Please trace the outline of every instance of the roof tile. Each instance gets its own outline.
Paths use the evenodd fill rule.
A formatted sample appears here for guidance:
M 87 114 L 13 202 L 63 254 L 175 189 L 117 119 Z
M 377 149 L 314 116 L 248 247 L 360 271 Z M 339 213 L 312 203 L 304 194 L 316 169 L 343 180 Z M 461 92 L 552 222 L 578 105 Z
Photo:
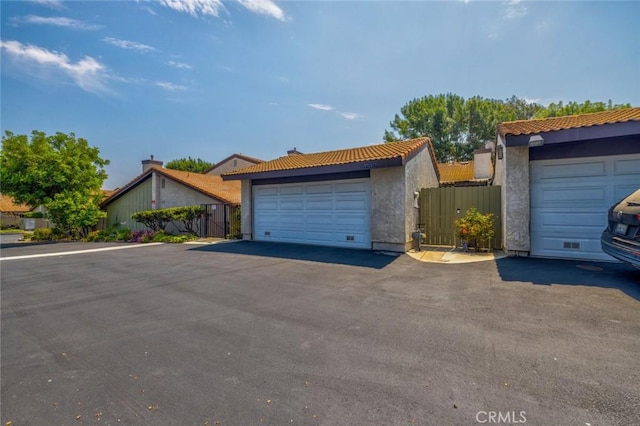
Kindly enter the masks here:
M 406 158 L 418 150 L 426 144 L 430 145 L 430 138 L 418 138 L 409 140 L 347 149 L 315 153 L 286 156 L 245 168 L 229 172 L 223 174 L 223 176 L 227 176 L 299 169 L 338 165 L 368 161 L 372 161 L 396 158 Z
M 628 108 L 594 113 L 539 119 L 514 121 L 501 123 L 498 126 L 498 133 L 503 136 L 510 135 L 523 135 L 576 128 L 594 126 L 632 121 L 640 121 L 640 107 Z
M 466 182 L 474 180 L 474 161 L 466 161 L 464 162 L 442 163 L 438 163 L 438 169 L 440 176 L 440 182 L 443 183 Z

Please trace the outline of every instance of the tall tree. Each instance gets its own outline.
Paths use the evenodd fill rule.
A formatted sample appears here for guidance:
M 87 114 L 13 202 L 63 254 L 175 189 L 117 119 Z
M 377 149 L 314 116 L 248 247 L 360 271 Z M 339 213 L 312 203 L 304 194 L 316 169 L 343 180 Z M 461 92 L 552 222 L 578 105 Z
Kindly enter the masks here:
M 185 171 L 197 173 L 203 173 L 214 164 L 198 158 L 195 159 L 190 157 L 187 158 L 176 159 L 168 162 L 165 167 L 169 169 Z
M 610 99 L 607 103 L 603 102 L 592 102 L 588 100 L 582 103 L 572 102 L 565 104 L 561 101 L 549 104 L 548 107 L 537 112 L 534 118 L 542 118 L 563 116 L 598 112 L 616 109 L 630 108 L 632 104 L 613 104 Z
M 26 135 L 16 135 L 8 130 L 2 138 L 2 148 L 0 152 L 0 169 L 2 173 L 2 192 L 11 196 L 17 203 L 24 203 L 32 207 L 44 205 L 51 214 L 53 221 L 70 234 L 84 232 L 90 227 L 96 224 L 101 214 L 98 204 L 102 196 L 101 185 L 108 176 L 104 168 L 110 162 L 99 157 L 99 149 L 89 145 L 86 139 L 77 137 L 72 133 L 67 134 L 58 132 L 54 135 L 47 135 L 43 132 L 33 131 L 30 138 Z

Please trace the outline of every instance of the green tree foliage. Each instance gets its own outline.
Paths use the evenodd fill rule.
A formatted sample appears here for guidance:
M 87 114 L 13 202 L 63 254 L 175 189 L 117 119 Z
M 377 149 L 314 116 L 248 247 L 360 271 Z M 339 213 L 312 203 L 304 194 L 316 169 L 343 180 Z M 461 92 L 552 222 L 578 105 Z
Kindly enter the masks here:
M 514 96 L 506 101 L 484 98 L 477 96 L 467 99 L 451 93 L 446 94 L 431 95 L 411 100 L 401 108 L 400 115 L 396 114 L 394 120 L 390 122 L 391 131 L 386 130 L 384 136 L 385 141 L 389 142 L 397 140 L 427 136 L 431 138 L 438 161 L 468 160 L 472 158 L 473 151 L 481 147 L 485 141 L 495 140 L 495 134 L 498 122 L 532 118 L 543 107 L 534 103 L 529 103 Z
M 631 104 L 613 104 L 610 99 L 607 103 L 586 101 L 582 103 L 570 102 L 565 105 L 561 102 L 553 103 L 546 107 L 514 96 L 505 100 L 489 99 L 478 96 L 466 99 L 453 93 L 431 95 L 411 100 L 401 108 L 400 114 L 395 115 L 394 120 L 390 122 L 391 130 L 385 130 L 384 140 L 388 142 L 426 136 L 431 138 L 438 162 L 472 160 L 474 150 L 482 147 L 484 141 L 494 141 L 497 125 L 502 122 L 588 113 L 631 107 Z
M 616 109 L 630 108 L 632 104 L 613 104 L 610 99 L 607 103 L 601 102 L 592 102 L 588 100 L 582 103 L 572 102 L 565 104 L 561 101 L 557 103 L 551 103 L 545 108 L 539 111 L 535 116 L 535 118 L 542 118 L 563 116 L 599 112 Z
M 101 215 L 98 204 L 102 195 L 100 189 L 107 176 L 104 167 L 110 163 L 99 156 L 99 149 L 89 145 L 86 139 L 77 137 L 72 133 L 67 134 L 59 132 L 53 135 L 47 135 L 43 132 L 33 131 L 30 138 L 26 135 L 17 135 L 7 131 L 2 138 L 2 148 L 0 152 L 0 169 L 2 173 L 2 191 L 10 196 L 18 203 L 25 203 L 33 208 L 40 205 L 44 205 L 56 225 L 60 226 L 72 236 L 77 233 L 84 234 L 87 228 L 95 225 Z
M 176 159 L 168 162 L 165 167 L 169 169 L 199 173 L 203 173 L 213 165 L 213 163 L 208 162 L 199 158 L 195 159 L 190 157 L 186 158 Z

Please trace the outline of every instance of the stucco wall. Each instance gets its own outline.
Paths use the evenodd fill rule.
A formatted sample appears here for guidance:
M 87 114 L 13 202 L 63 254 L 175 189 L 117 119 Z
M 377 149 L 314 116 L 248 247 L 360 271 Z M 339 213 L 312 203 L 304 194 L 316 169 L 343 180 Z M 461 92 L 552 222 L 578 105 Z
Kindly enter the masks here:
M 438 178 L 430 157 L 430 153 L 428 149 L 423 149 L 419 154 L 406 163 L 404 172 L 405 176 L 405 242 L 409 245 L 405 248 L 411 248 L 410 246 L 413 241 L 412 233 L 417 230 L 419 219 L 418 198 L 415 197 L 415 192 L 419 192 L 421 188 L 434 188 L 439 186 Z
M 250 179 L 246 179 L 241 181 L 241 226 L 242 238 L 245 240 L 252 240 L 252 216 L 253 212 L 252 205 L 252 188 L 251 190 L 252 183 Z
M 371 233 L 372 249 L 377 250 L 385 250 L 404 251 L 405 240 L 406 193 L 404 177 L 404 167 L 395 167 L 376 169 L 371 170 Z
M 254 165 L 256 164 L 241 158 L 232 158 L 218 165 L 217 165 L 211 170 L 206 174 L 213 175 L 219 175 L 223 173 L 233 171 L 242 168 Z
M 530 189 L 529 166 L 529 149 L 527 145 L 516 147 L 509 147 L 505 149 L 501 165 L 502 169 L 500 175 L 502 188 L 503 212 L 503 245 L 508 253 L 512 255 L 528 255 L 530 250 Z
M 159 188 L 159 200 L 156 200 L 156 204 L 157 208 L 164 208 L 184 206 L 191 206 L 205 204 L 220 203 L 221 201 L 201 193 L 197 191 L 163 176 L 157 176 L 157 184 Z M 164 188 L 162 188 L 162 183 L 163 179 L 165 182 Z

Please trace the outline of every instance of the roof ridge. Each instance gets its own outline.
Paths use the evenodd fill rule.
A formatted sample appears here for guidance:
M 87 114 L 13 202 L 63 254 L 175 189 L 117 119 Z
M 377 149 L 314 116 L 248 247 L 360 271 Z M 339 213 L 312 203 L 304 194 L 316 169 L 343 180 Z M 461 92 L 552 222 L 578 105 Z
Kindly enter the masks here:
M 549 117 L 539 118 L 524 119 L 508 121 L 503 122 L 498 124 L 500 125 L 504 124 L 519 123 L 526 123 L 537 122 L 556 119 L 567 119 L 575 117 L 586 117 L 596 115 L 604 115 L 608 113 L 615 113 L 625 111 L 640 110 L 640 107 L 630 107 L 628 108 L 621 108 L 609 110 L 593 112 L 585 113 L 581 113 L 566 115 Z

